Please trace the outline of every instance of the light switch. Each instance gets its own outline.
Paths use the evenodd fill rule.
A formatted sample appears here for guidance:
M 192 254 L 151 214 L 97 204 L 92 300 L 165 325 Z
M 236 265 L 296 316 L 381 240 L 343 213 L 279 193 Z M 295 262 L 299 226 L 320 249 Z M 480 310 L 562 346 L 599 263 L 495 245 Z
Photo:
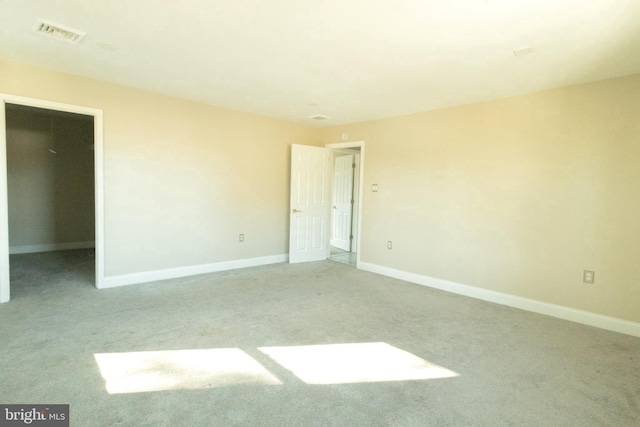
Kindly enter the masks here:
M 378 184 L 372 184 L 372 192 L 378 192 Z

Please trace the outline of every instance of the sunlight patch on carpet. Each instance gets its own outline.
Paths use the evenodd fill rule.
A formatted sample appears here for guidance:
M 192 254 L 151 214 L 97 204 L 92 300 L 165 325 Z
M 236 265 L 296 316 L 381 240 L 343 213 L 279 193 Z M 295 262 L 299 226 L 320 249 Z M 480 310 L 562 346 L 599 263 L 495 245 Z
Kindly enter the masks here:
M 443 367 L 429 362 L 413 354 L 385 343 L 377 343 L 361 343 L 297 346 L 275 347 L 261 347 L 259 350 L 290 371 L 301 380 L 308 384 L 337 384 L 416 380 L 424 380 L 455 377 L 459 374 Z
M 227 349 L 212 349 L 109 353 L 98 353 L 94 356 L 106 385 L 107 392 L 112 394 L 187 389 L 198 389 L 250 384 L 271 385 L 283 384 L 257 361 L 240 349 L 229 348 Z

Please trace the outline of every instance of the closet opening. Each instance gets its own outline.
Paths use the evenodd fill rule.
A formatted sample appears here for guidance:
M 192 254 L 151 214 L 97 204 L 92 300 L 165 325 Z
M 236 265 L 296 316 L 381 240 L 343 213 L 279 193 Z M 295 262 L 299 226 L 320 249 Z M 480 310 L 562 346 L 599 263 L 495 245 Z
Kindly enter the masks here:
M 5 103 L 5 109 L 8 239 L 11 291 L 12 299 L 31 292 L 48 293 L 59 287 L 96 286 L 95 237 L 96 224 L 94 140 L 94 116 L 17 104 Z

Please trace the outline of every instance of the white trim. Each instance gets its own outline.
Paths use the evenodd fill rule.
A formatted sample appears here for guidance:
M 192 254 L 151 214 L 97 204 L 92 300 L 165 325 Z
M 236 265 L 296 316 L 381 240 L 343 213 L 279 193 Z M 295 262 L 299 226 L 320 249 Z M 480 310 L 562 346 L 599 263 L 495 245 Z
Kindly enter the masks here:
M 97 289 L 101 289 L 104 283 L 105 257 L 105 203 L 104 180 L 104 127 L 103 114 L 102 110 L 96 110 L 94 116 L 94 169 L 95 191 L 95 272 L 95 285 Z
M 399 270 L 371 263 L 361 262 L 358 267 L 363 270 L 425 286 L 461 295 L 541 314 L 620 333 L 640 337 L 640 323 L 620 319 L 549 303 L 466 285 Z
M 6 135 L 5 101 L 0 98 L 0 136 L 0 303 L 4 303 L 10 301 L 10 277 L 9 254 L 8 221 L 8 188 L 7 184 Z
M 363 141 L 353 141 L 349 142 L 333 143 L 325 144 L 325 147 L 333 149 L 344 149 L 353 148 L 364 147 L 365 143 L 365 141 L 361 140 Z
M 68 242 L 60 243 L 42 244 L 34 245 L 12 246 L 9 247 L 9 254 L 20 254 L 44 252 L 62 250 L 85 249 L 95 247 L 95 241 L 84 241 L 82 242 Z
M 121 275 L 106 277 L 104 281 L 103 288 L 110 288 L 129 285 L 197 275 L 257 266 L 288 262 L 288 254 L 269 256 L 227 261 L 215 263 L 182 267 Z
M 10 292 L 8 224 L 6 150 L 6 131 L 5 108 L 7 103 L 94 116 L 94 153 L 95 197 L 95 288 L 102 288 L 104 279 L 104 164 L 103 141 L 104 135 L 103 126 L 103 111 L 98 109 L 13 95 L 0 93 L 0 143 L 0 303 L 10 301 Z

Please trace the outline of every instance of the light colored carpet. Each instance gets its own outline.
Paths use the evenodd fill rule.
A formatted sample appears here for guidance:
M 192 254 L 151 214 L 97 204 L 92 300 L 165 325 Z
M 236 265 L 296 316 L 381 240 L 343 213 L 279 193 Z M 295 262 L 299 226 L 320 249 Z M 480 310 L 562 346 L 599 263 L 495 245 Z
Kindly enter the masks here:
M 640 426 L 640 339 L 455 295 L 380 276 L 330 261 L 295 265 L 281 264 L 98 291 L 92 285 L 93 259 L 83 250 L 12 256 L 12 302 L 0 306 L 0 403 L 70 403 L 71 426 L 586 426 Z M 115 366 L 125 378 L 136 375 L 143 389 L 168 378 L 164 390 L 109 394 L 96 359 L 103 357 L 201 354 L 177 350 L 203 350 L 209 358 L 197 366 L 162 359 L 139 367 Z M 408 362 L 415 372 L 430 364 L 457 375 L 429 379 L 393 379 L 396 372 L 383 364 Z M 344 366 L 353 371 L 372 366 L 388 371 L 384 381 L 365 376 L 342 384 L 334 375 L 350 355 L 360 358 Z M 330 384 L 318 384 L 290 365 L 271 356 L 278 351 L 304 355 L 296 362 L 311 365 L 307 374 L 334 378 Z M 308 355 L 323 343 L 325 349 L 348 351 L 336 360 L 324 352 L 315 360 Z M 396 349 L 405 362 L 389 359 L 383 349 Z M 349 353 L 360 347 L 365 353 Z
M 330 245 L 330 254 L 329 259 L 336 262 L 341 262 L 339 263 L 350 265 L 355 267 L 357 264 L 357 253 L 353 252 L 346 251 L 335 247 Z

